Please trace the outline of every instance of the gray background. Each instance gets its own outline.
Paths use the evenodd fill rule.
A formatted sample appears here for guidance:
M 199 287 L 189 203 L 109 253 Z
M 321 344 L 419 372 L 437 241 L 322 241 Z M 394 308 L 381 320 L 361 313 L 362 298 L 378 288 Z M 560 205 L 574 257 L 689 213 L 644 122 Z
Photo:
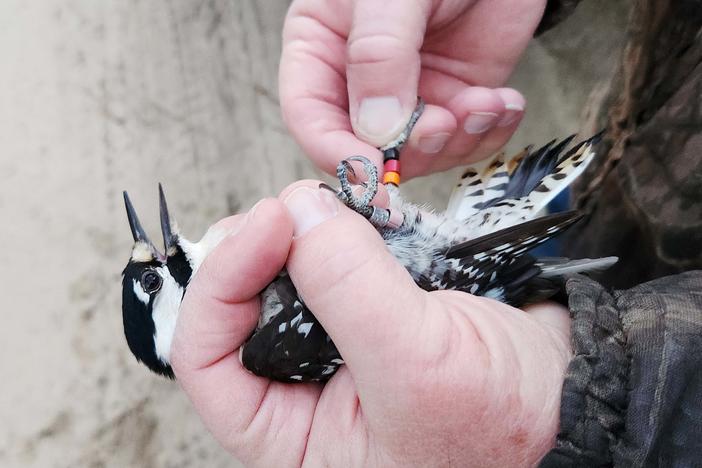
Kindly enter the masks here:
M 0 296 L 0 370 L 0 466 L 72 467 L 181 466 L 238 466 L 210 437 L 175 383 L 154 377 L 134 361 L 123 340 L 120 307 L 120 273 L 130 253 L 131 240 L 121 200 L 121 190 L 128 189 L 148 231 L 158 238 L 157 181 L 165 184 L 171 207 L 186 235 L 196 239 L 215 220 L 250 206 L 261 197 L 273 195 L 294 180 L 320 176 L 290 139 L 280 117 L 277 96 L 277 64 L 286 2 L 239 0 L 192 1 L 84 0 L 6 0 L 0 3 Z M 598 102 L 619 57 L 628 1 L 586 0 L 570 19 L 532 45 L 511 82 L 527 96 L 530 110 L 520 131 L 509 146 L 511 150 L 587 128 L 586 103 Z M 445 174 L 403 184 L 412 199 L 443 207 L 455 174 Z

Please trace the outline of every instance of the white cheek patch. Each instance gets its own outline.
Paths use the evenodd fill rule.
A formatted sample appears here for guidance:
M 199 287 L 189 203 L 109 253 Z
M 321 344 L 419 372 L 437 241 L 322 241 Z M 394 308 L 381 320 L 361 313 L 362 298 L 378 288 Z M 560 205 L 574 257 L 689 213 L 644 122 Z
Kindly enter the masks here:
M 152 317 L 155 327 L 154 341 L 156 355 L 165 364 L 169 363 L 170 350 L 179 310 L 181 304 L 184 290 L 175 280 L 165 266 L 157 269 L 163 280 L 162 286 L 154 301 L 152 312 Z
M 133 279 L 133 290 L 138 299 L 145 305 L 148 305 L 150 298 L 150 296 L 143 290 L 141 286 L 137 280 Z

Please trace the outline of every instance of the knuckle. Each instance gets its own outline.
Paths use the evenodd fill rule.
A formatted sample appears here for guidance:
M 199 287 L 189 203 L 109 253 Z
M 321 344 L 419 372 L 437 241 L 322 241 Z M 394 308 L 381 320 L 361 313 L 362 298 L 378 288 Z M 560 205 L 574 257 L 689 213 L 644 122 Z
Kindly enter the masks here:
M 350 39 L 347 46 L 347 63 L 350 65 L 360 65 L 382 63 L 395 61 L 400 58 L 417 52 L 406 42 L 398 36 L 391 33 L 379 33 Z
M 322 257 L 315 271 L 316 274 L 310 276 L 309 279 L 315 284 L 321 284 L 329 286 L 325 291 L 329 294 L 335 294 L 334 289 L 338 287 L 346 288 L 353 287 L 358 284 L 363 282 L 365 278 L 365 266 L 369 264 L 369 254 L 368 247 L 359 242 L 355 242 L 338 248 L 332 248 L 326 251 Z
M 197 289 L 197 292 L 218 301 L 225 302 L 227 295 L 227 289 L 223 287 L 222 280 L 226 271 L 226 263 L 217 255 L 209 255 L 201 267 L 199 268 L 192 281 L 189 290 Z

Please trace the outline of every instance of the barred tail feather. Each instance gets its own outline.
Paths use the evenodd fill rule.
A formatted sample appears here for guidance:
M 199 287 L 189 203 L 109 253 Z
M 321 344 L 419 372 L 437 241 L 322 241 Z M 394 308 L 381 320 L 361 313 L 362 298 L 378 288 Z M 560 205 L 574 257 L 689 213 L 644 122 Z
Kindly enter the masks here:
M 531 219 L 585 170 L 594 157 L 593 147 L 601 139 L 601 133 L 576 145 L 564 153 L 574 138 L 574 134 L 556 144 L 555 139 L 534 152 L 530 146 L 512 158 L 506 159 L 503 153 L 496 155 L 492 160 L 478 168 L 474 166 L 465 170 L 449 202 L 447 216 L 482 227 L 490 225 L 492 229 L 501 229 Z

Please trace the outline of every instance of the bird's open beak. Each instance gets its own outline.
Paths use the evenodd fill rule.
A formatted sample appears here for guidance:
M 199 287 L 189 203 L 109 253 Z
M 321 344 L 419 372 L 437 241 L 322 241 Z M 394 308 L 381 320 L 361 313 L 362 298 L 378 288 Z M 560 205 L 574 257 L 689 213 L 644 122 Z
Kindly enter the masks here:
M 165 262 L 165 256 L 157 250 L 141 225 L 140 221 L 126 191 L 124 191 L 123 194 L 128 219 L 130 227 L 135 243 L 142 242 L 147 245 L 154 258 Z
M 173 248 L 177 246 L 177 235 L 172 227 L 164 192 L 161 184 L 159 184 L 160 221 L 163 238 L 166 256 L 173 254 Z

